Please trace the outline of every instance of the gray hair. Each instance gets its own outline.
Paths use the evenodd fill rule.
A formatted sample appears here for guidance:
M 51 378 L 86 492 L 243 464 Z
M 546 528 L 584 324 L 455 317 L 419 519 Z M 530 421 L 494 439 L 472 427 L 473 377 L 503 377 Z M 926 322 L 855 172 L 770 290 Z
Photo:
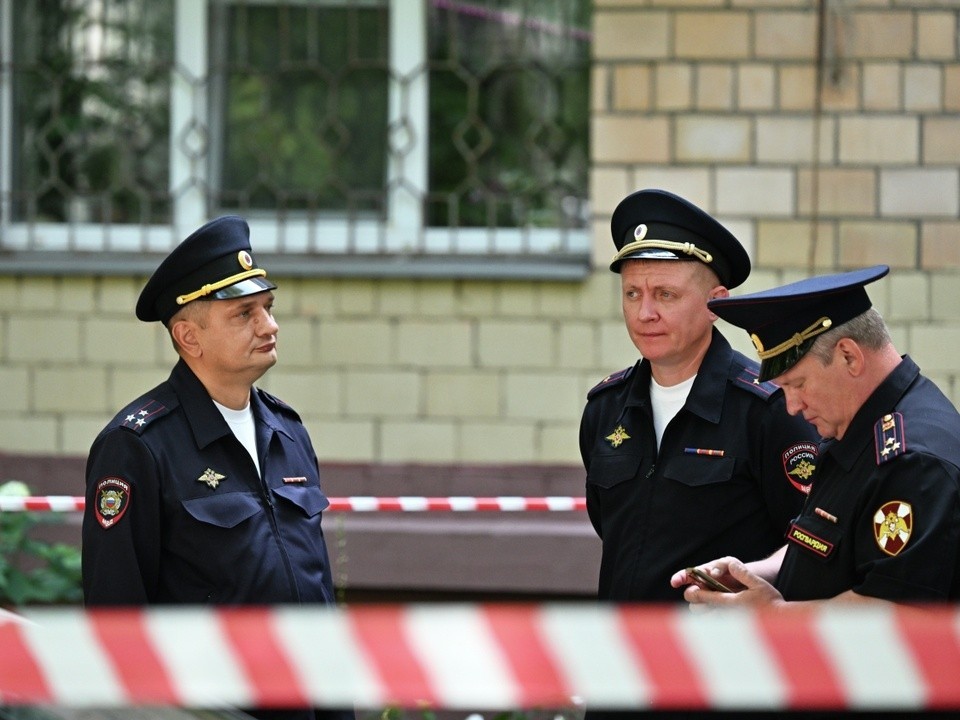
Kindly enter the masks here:
M 878 350 L 892 342 L 888 329 L 881 315 L 875 308 L 871 307 L 863 313 L 842 324 L 823 333 L 815 340 L 808 353 L 818 359 L 822 365 L 828 365 L 832 360 L 834 348 L 841 339 L 848 338 L 865 347 L 872 350 Z

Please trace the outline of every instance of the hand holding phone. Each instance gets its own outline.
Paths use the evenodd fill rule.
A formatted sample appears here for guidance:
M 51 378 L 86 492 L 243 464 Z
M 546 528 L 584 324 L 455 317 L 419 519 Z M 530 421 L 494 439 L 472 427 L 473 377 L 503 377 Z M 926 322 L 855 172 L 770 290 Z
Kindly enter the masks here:
M 696 567 L 688 567 L 686 570 L 687 574 L 699 584 L 706 588 L 714 591 L 730 593 L 734 591 L 707 573 Z

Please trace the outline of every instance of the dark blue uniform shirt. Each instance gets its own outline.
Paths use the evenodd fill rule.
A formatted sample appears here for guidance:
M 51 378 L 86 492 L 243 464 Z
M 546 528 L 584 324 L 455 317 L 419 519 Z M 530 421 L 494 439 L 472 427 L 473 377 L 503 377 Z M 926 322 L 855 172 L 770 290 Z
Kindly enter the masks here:
M 788 533 L 788 548 L 775 585 L 787 600 L 827 599 L 851 589 L 860 594 L 893 601 L 955 601 L 960 599 L 960 414 L 938 388 L 922 375 L 911 358 L 906 357 L 860 408 L 841 439 L 824 442 L 812 489 L 803 511 Z
M 321 489 L 317 457 L 299 416 L 288 406 L 257 388 L 250 393 L 262 479 L 247 451 L 235 436 L 198 379 L 181 359 L 167 380 L 122 410 L 95 439 L 89 455 L 86 473 L 86 507 L 83 524 L 82 561 L 84 598 L 87 605 L 135 605 L 161 603 L 228 604 L 332 603 L 334 599 L 331 571 L 321 523 L 321 512 L 329 503 Z
M 580 450 L 587 473 L 586 488 L 588 514 L 603 544 L 598 597 L 613 601 L 682 601 L 682 590 L 670 587 L 669 578 L 675 571 L 727 555 L 755 561 L 781 547 L 790 521 L 800 511 L 817 455 L 818 436 L 810 423 L 786 413 L 782 390 L 770 383 L 756 383 L 758 365 L 732 349 L 726 339 L 714 328 L 712 340 L 684 406 L 666 427 L 658 453 L 649 392 L 650 364 L 645 360 L 597 385 L 591 392 L 581 421 Z

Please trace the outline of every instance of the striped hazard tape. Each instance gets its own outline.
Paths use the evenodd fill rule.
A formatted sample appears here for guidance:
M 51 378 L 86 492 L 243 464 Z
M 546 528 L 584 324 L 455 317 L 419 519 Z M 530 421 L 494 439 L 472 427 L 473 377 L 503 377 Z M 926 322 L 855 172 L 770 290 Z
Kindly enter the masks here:
M 571 603 L 538 605 L 451 605 L 360 606 L 345 608 L 155 608 L 123 610 L 32 609 L 16 620 L 0 615 L 0 704 L 57 704 L 63 706 L 177 705 L 187 707 L 280 706 L 522 709 L 535 707 L 769 709 L 960 709 L 960 610 L 953 607 L 833 606 L 786 613 L 738 610 L 693 613 L 681 606 L 624 606 Z
M 553 512 L 578 511 L 587 509 L 585 497 L 563 496 L 529 497 L 515 496 L 480 497 L 464 496 L 438 497 L 414 496 L 381 497 L 367 496 L 329 497 L 330 505 L 326 510 L 336 512 L 423 512 L 434 511 L 457 512 L 474 512 L 489 511 L 512 512 L 544 511 Z M 77 496 L 0 496 L 0 511 L 13 512 L 68 512 L 83 511 L 85 498 Z

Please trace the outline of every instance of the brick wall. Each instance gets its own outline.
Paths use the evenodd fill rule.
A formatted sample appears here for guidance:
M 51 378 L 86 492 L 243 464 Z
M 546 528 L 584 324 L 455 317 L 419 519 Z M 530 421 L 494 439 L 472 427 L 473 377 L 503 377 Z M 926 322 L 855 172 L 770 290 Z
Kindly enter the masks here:
M 278 278 L 279 364 L 266 375 L 261 385 L 292 403 L 301 412 L 324 460 L 353 462 L 578 463 L 576 436 L 585 391 L 605 373 L 631 363 L 634 353 L 616 312 L 616 278 L 610 273 L 598 273 L 583 283 L 298 280 Z M 164 329 L 133 320 L 132 310 L 142 279 L 1 278 L 0 286 L 0 377 L 6 411 L 0 418 L 0 450 L 30 453 L 84 454 L 99 428 L 121 405 L 165 378 L 176 358 Z
M 823 83 L 818 86 L 817 51 L 821 25 L 814 0 L 600 0 L 595 4 L 592 191 L 596 263 L 609 257 L 608 217 L 619 198 L 641 186 L 665 186 L 702 204 L 726 223 L 748 245 L 756 269 L 742 290 L 750 291 L 809 275 L 880 263 L 892 266 L 892 276 L 871 287 L 871 295 L 892 326 L 899 350 L 910 353 L 955 401 L 960 400 L 960 169 L 960 58 L 957 39 L 960 3 L 953 0 L 828 0 L 822 30 L 824 41 Z M 752 350 L 739 330 L 729 334 L 746 353 Z
M 586 389 L 606 374 L 633 362 L 635 354 L 619 317 L 617 278 L 605 269 L 610 256 L 609 214 L 624 194 L 644 186 L 664 186 L 699 202 L 727 223 L 748 247 L 757 267 L 744 289 L 755 290 L 810 274 L 882 262 L 894 267 L 892 276 L 870 287 L 876 303 L 893 327 L 896 341 L 956 400 L 960 397 L 960 59 L 957 52 L 959 2 L 868 0 L 830 3 L 843 11 L 829 23 L 830 63 L 838 81 L 825 83 L 818 103 L 815 62 L 818 30 L 816 3 L 786 0 L 599 0 L 595 7 L 591 186 L 596 272 L 582 283 L 397 280 L 279 280 L 280 361 L 262 384 L 300 409 L 324 460 L 355 463 L 577 464 L 577 427 Z M 164 378 L 175 358 L 165 333 L 131 317 L 143 278 L 1 277 L 0 282 L 0 384 L 5 412 L 0 417 L 0 452 L 83 456 L 96 432 L 117 407 Z M 748 355 L 753 350 L 741 330 L 727 333 Z

